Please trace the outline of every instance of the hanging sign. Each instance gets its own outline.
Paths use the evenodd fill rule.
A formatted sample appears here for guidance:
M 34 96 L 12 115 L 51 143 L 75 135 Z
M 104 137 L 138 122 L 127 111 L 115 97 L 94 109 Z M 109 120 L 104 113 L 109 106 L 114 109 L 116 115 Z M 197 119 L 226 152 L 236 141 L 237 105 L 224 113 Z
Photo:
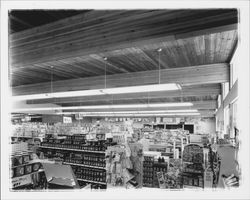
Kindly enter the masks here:
M 70 117 L 63 117 L 63 123 L 72 123 L 72 118 Z

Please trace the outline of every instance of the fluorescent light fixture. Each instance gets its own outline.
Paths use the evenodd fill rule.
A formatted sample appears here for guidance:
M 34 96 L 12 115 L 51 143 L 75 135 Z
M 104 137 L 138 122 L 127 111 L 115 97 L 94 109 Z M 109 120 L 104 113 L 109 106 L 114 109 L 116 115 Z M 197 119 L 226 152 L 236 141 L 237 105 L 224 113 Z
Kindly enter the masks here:
M 107 88 L 103 89 L 83 90 L 77 91 L 57 92 L 52 93 L 34 94 L 28 95 L 12 96 L 13 100 L 33 100 L 37 99 L 58 98 L 74 97 L 87 96 L 103 95 L 108 94 L 122 94 L 131 93 L 150 92 L 163 91 L 180 90 L 181 86 L 178 84 L 173 83 L 170 83 L 166 84 L 154 84 L 150 85 L 134 86 L 127 87 Z
M 119 116 L 130 117 L 134 117 L 151 116 L 196 116 L 201 114 L 199 113 L 161 113 L 163 114 L 159 113 L 155 113 L 157 114 L 152 113 L 152 114 L 147 113 L 143 114 L 144 113 L 136 114 L 128 113 L 130 114 L 86 114 L 82 116 L 91 117 L 112 117 Z
M 171 83 L 167 84 L 155 84 L 151 85 L 135 86 L 125 87 L 113 88 L 109 88 L 101 90 L 103 93 L 108 94 L 117 94 L 132 93 L 147 92 L 164 91 L 178 90 L 181 89 L 180 85 L 174 83 Z
M 116 111 L 100 112 L 60 112 L 56 114 L 60 115 L 63 114 L 67 115 L 76 114 L 89 115 L 93 114 L 95 115 L 112 114 L 143 114 L 156 113 L 154 114 L 161 113 L 194 113 L 199 111 L 196 109 L 191 109 L 189 110 L 160 110 L 138 111 Z
M 37 94 L 27 95 L 17 96 L 13 96 L 13 99 L 16 100 L 31 100 L 40 99 L 57 98 L 63 98 L 72 97 L 83 96 L 87 96 L 104 95 L 102 94 L 104 93 L 99 90 L 84 90 L 82 91 L 75 91 L 59 92 L 53 93 Z
M 153 108 L 158 107 L 172 107 L 187 106 L 193 106 L 193 104 L 189 102 L 181 102 L 177 103 L 163 103 L 153 104 L 149 104 L 149 107 Z
M 105 105 L 87 106 L 77 106 L 59 107 L 52 107 L 34 108 L 27 108 L 13 109 L 12 113 L 13 112 L 32 111 L 39 111 L 64 110 L 70 110 L 89 109 L 106 109 L 125 108 L 146 108 L 165 107 L 179 107 L 188 106 L 192 106 L 193 104 L 189 102 L 180 102 L 178 103 L 167 103 L 149 104 L 133 104 L 115 105 Z

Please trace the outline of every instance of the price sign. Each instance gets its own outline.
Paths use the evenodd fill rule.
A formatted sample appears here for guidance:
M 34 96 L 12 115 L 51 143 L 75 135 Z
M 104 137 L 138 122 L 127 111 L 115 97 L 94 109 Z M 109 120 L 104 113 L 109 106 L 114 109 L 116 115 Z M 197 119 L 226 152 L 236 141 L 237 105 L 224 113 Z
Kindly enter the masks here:
M 157 178 L 159 183 L 159 187 L 162 188 L 166 188 L 165 180 L 164 175 L 164 173 L 162 172 L 157 172 Z
M 72 118 L 70 117 L 63 117 L 63 123 L 72 123 Z
M 32 182 L 31 175 L 29 174 L 30 175 L 25 175 L 20 177 L 16 177 L 12 179 L 12 188 L 14 188 L 25 185 L 33 183 Z

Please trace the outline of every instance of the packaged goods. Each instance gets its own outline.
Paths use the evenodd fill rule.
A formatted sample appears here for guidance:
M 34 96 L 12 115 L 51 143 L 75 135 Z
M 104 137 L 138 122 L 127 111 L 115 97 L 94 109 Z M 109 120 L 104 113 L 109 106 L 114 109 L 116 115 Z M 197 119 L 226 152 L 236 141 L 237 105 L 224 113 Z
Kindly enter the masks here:
M 32 165 L 30 164 L 31 165 L 26 165 L 25 168 L 25 174 L 33 173 L 32 172 Z
M 19 167 L 16 167 L 15 170 L 15 174 L 16 176 L 20 176 L 24 175 L 24 171 L 25 173 L 24 168 L 23 166 Z
M 32 171 L 35 172 L 39 170 L 40 169 L 40 165 L 42 164 L 39 163 L 34 163 L 32 166 Z

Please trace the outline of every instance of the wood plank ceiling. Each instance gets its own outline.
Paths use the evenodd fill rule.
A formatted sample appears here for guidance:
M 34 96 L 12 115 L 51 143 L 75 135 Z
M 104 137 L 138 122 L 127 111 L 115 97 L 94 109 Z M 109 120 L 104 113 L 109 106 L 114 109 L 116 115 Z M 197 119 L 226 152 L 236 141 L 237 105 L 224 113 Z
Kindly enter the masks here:
M 128 81 L 121 81 L 119 86 L 150 84 L 149 73 L 157 77 L 159 66 L 166 73 L 161 76 L 167 82 L 182 83 L 183 89 L 179 92 L 158 92 L 147 94 L 135 94 L 92 97 L 78 97 L 27 101 L 28 104 L 45 103 L 53 103 L 64 106 L 110 104 L 112 98 L 112 104 L 160 102 L 179 102 L 183 101 L 199 103 L 198 109 L 205 111 L 212 111 L 216 108 L 215 104 L 217 97 L 221 92 L 220 83 L 229 81 L 229 71 L 227 63 L 229 63 L 237 44 L 237 28 L 238 18 L 236 9 L 226 9 L 194 10 L 94 10 L 82 13 L 78 15 L 47 24 L 11 34 L 10 39 L 10 83 L 14 95 L 30 94 L 39 92 L 50 92 L 51 81 L 53 80 L 53 91 L 64 91 L 97 88 L 102 84 L 106 65 L 106 74 L 110 77 L 109 86 L 118 87 L 121 77 L 141 73 Z M 196 70 L 198 74 L 192 83 L 192 75 Z M 112 81 L 116 75 L 118 80 L 116 84 Z M 210 77 L 211 81 L 205 81 L 203 77 Z M 195 71 L 190 73 L 186 72 L 190 69 Z M 156 50 L 163 49 L 160 53 Z M 107 57 L 107 62 L 102 58 Z

